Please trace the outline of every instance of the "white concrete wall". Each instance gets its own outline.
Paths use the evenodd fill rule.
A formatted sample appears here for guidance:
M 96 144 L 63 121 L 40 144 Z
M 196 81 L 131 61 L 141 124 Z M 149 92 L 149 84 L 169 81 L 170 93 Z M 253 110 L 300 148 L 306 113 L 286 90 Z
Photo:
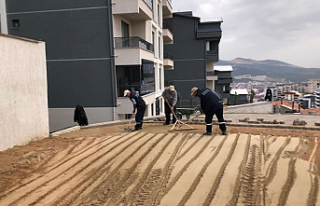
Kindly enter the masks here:
M 1 33 L 8 34 L 7 20 L 6 9 L 6 5 L 5 0 L 0 0 L 0 23 Z
M 74 114 L 75 108 L 50 108 L 49 110 L 50 130 L 51 132 L 61 130 L 61 128 L 67 128 L 75 126 L 79 125 L 78 124 L 77 122 L 74 122 Z M 113 113 L 114 111 L 112 107 L 84 107 L 88 120 L 89 125 L 92 124 L 110 121 L 113 121 L 114 114 Z
M 0 121 L 0 151 L 18 145 L 24 144 L 35 139 L 39 139 L 49 136 L 49 131 L 48 109 L 47 92 L 47 77 L 46 62 L 45 43 L 0 34 Z

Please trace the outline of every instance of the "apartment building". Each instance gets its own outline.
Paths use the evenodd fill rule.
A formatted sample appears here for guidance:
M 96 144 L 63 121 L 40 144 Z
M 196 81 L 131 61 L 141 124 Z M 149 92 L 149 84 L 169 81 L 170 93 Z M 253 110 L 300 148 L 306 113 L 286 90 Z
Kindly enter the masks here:
M 163 45 L 167 43 L 173 44 L 173 35 L 167 28 L 163 28 L 163 18 L 172 17 L 172 0 L 113 0 L 113 33 L 115 41 L 115 57 L 117 89 L 117 113 L 119 119 L 128 118 L 132 111 L 132 103 L 122 96 L 124 90 L 133 88 L 139 92 L 146 102 L 147 106 L 145 116 L 150 117 L 163 113 L 163 106 L 164 102 L 161 96 L 164 88 L 164 70 L 168 65 L 168 61 L 164 62 Z M 173 62 L 170 63 L 173 67 Z
M 47 54 L 48 96 L 50 127 L 50 132 L 76 125 L 73 121 L 74 109 L 79 103 L 84 107 L 90 124 L 128 118 L 132 111 L 132 102 L 123 97 L 123 90 L 135 88 L 145 100 L 147 104 L 146 116 L 154 116 L 162 113 L 164 103 L 161 97 L 164 86 L 163 80 L 165 65 L 163 59 L 163 43 L 172 43 L 172 33 L 162 28 L 163 18 L 172 17 L 172 5 L 171 0 L 112 0 L 102 1 L 98 0 L 90 1 L 79 0 L 59 1 L 50 0 L 44 1 L 39 0 L 22 2 L 17 0 L 1 0 L 1 3 L 5 3 L 7 11 L 1 10 L 1 18 L 7 17 L 7 28 L 9 34 L 40 40 L 46 42 Z
M 76 125 L 73 121 L 74 111 L 77 104 L 83 105 L 89 119 L 89 123 L 95 123 L 109 121 L 117 119 L 116 110 L 116 88 L 114 59 L 113 36 L 111 0 L 104 1 L 96 0 L 92 1 L 78 0 L 59 1 L 51 0 L 44 1 L 40 0 L 29 1 L 7 0 L 6 3 L 8 27 L 8 33 L 13 35 L 20 36 L 43 41 L 46 43 L 49 115 L 50 131 L 54 131 L 69 127 Z
M 320 88 L 316 90 L 315 95 L 316 95 L 315 100 L 315 106 L 316 108 L 320 108 Z
M 320 79 L 311 79 L 309 80 L 308 81 L 308 91 L 309 93 L 313 93 L 316 92 L 317 89 L 320 89 Z
M 161 95 L 164 87 L 163 78 L 165 65 L 163 59 L 163 43 L 172 43 L 172 34 L 162 28 L 163 18 L 171 17 L 172 13 L 171 0 L 108 0 L 104 1 L 98 0 L 89 1 L 81 0 L 56 1 L 52 0 L 43 1 L 39 0 L 29 1 L 9 0 L 0 0 L 6 7 L 6 11 L 1 10 L 1 15 L 6 12 L 8 33 L 14 35 L 39 40 L 46 42 L 47 54 L 48 95 L 50 132 L 77 125 L 73 121 L 74 109 L 79 103 L 85 108 L 90 124 L 128 118 L 132 111 L 132 104 L 127 98 L 123 98 L 123 90 L 135 88 L 145 100 L 147 105 L 145 116 L 154 116 L 163 113 L 163 102 Z
M 199 88 L 209 88 L 215 91 L 215 81 L 219 79 L 214 69 L 214 63 L 218 62 L 219 58 L 219 44 L 221 37 L 221 26 L 222 20 L 215 21 L 201 22 L 199 17 L 193 16 L 191 11 L 185 12 L 175 12 L 172 19 L 166 19 L 166 22 L 173 28 L 173 44 L 164 45 L 165 53 L 174 60 L 174 70 L 166 69 L 165 72 L 165 79 L 166 85 L 174 85 L 182 97 L 181 102 L 181 107 L 190 107 L 190 89 L 195 86 Z M 223 82 L 223 84 L 232 83 L 231 77 L 227 82 Z

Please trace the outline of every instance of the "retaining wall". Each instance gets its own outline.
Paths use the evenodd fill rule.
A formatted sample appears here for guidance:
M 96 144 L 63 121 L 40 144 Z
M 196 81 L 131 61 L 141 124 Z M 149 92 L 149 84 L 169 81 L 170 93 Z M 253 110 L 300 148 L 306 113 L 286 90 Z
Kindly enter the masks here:
M 45 43 L 8 35 L 0 34 L 0 151 L 4 150 L 13 146 L 25 144 L 33 140 L 50 136 L 49 135 L 48 104 L 47 97 L 47 79 L 46 62 Z

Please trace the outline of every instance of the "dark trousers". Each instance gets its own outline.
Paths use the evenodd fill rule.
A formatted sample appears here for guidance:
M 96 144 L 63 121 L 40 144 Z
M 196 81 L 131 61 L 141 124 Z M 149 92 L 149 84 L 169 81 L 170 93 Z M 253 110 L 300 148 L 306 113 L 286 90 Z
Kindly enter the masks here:
M 224 122 L 223 113 L 223 105 L 220 101 L 217 106 L 213 107 L 210 111 L 205 114 L 206 130 L 208 132 L 212 132 L 212 123 L 213 115 L 216 114 L 219 123 L 219 127 L 221 131 L 225 131 L 226 129 L 225 120 Z
M 168 104 L 166 102 L 165 105 L 165 111 L 166 123 L 169 124 L 170 124 L 170 115 L 172 112 Z M 172 118 L 173 125 L 176 121 L 175 115 L 173 115 L 173 120 Z M 176 107 L 175 105 L 173 110 L 176 115 Z
M 136 123 L 135 128 L 136 129 L 142 129 L 143 121 L 144 114 L 145 112 L 146 106 L 142 106 L 142 107 L 137 108 L 137 112 L 135 118 Z

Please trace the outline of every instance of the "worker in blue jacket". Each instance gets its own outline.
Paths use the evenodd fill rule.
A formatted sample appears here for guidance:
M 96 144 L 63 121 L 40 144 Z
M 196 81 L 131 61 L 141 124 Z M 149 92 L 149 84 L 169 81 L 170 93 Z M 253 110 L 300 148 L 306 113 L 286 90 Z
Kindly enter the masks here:
M 125 90 L 124 93 L 124 97 L 129 97 L 133 104 L 133 110 L 132 114 L 134 114 L 136 109 L 137 109 L 137 113 L 135 117 L 136 124 L 135 127 L 136 128 L 132 131 L 137 131 L 142 129 L 144 113 L 145 113 L 146 105 L 145 101 L 143 99 L 139 94 L 137 91 L 131 90 L 133 91 Z
M 223 116 L 223 103 L 222 103 L 220 98 L 215 92 L 210 89 L 206 88 L 207 89 L 198 89 L 197 87 L 193 87 L 191 90 L 191 95 L 194 95 L 197 99 L 199 103 L 199 99 L 201 103 L 197 105 L 199 110 L 203 113 L 205 114 L 206 129 L 206 133 L 203 134 L 206 135 L 212 135 L 212 122 L 213 116 L 215 113 L 217 117 L 219 122 L 219 127 L 222 132 L 223 135 L 226 135 L 226 127 L 225 122 Z

